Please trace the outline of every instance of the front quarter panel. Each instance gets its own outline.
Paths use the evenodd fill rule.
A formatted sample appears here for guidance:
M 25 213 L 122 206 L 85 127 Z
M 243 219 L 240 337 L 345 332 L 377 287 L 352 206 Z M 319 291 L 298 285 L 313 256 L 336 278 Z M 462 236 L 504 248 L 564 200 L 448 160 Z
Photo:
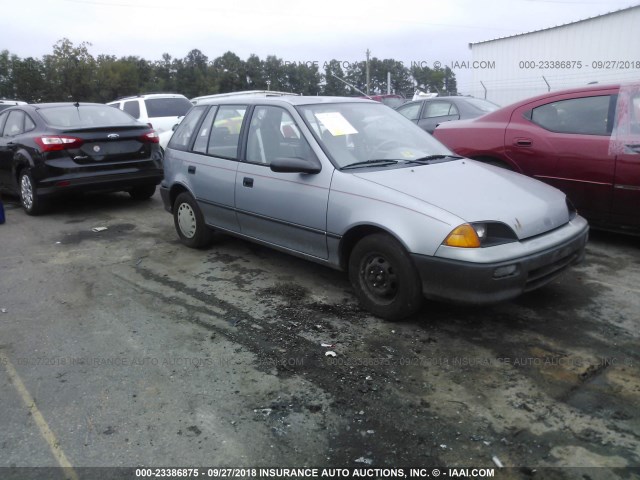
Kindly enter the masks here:
M 334 175 L 329 200 L 327 219 L 327 228 L 329 237 L 337 238 L 345 235 L 353 228 L 360 226 L 372 226 L 386 231 L 399 240 L 410 253 L 418 253 L 424 255 L 433 255 L 447 235 L 456 227 L 465 222 L 458 217 L 422 201 L 360 178 L 353 174 L 336 171 Z M 333 264 L 339 253 L 331 250 L 330 255 Z

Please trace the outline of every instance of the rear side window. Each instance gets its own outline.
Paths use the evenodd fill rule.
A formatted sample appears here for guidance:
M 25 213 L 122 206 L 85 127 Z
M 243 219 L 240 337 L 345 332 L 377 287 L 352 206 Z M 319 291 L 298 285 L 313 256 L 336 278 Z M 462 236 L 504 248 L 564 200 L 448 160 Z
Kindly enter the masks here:
M 579 98 L 559 101 L 547 104 L 534 108 L 530 114 L 531 121 L 547 130 L 560 133 L 592 135 L 610 135 L 612 127 L 611 108 L 610 110 L 611 95 Z
M 106 105 L 81 105 L 77 107 L 72 105 L 47 108 L 38 109 L 39 114 L 49 126 L 64 128 L 74 128 L 108 126 L 129 125 L 135 124 L 140 125 L 138 122 L 122 111 Z
M 199 106 L 193 108 L 181 122 L 172 136 L 168 146 L 170 148 L 178 150 L 188 150 L 196 127 L 199 122 L 202 115 L 207 107 L 205 106 Z
M 180 116 L 184 116 L 193 105 L 185 98 L 177 97 L 175 98 L 154 98 L 145 100 L 145 104 L 149 118 Z
M 3 128 L 4 130 L 4 125 L 6 121 L 8 114 L 9 113 L 5 113 L 1 115 L 0 116 L 0 136 L 2 136 Z
M 3 136 L 13 136 L 27 132 L 34 129 L 36 126 L 32 119 L 26 114 L 20 111 L 13 111 L 4 116 L 8 118 L 3 129 Z M 4 123 L 4 119 L 0 124 Z
M 139 103 L 136 99 L 135 101 L 128 101 L 124 103 L 124 105 L 123 110 L 130 115 L 137 119 L 141 118 L 140 117 L 140 107 Z
M 425 107 L 422 118 L 427 118 L 443 116 L 454 115 L 458 114 L 457 108 L 449 102 L 429 102 Z
M 241 128 L 246 110 L 246 106 L 221 106 L 218 111 L 210 133 L 207 154 L 214 156 L 232 159 L 238 159 L 238 147 Z

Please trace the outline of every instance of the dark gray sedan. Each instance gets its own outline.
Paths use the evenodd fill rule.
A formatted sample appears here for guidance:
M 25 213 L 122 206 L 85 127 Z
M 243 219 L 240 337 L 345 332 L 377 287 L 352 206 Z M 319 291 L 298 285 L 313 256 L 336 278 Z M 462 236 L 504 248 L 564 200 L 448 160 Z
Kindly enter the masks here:
M 490 112 L 497 110 L 499 106 L 489 101 L 472 97 L 454 96 L 449 97 L 438 97 L 413 101 L 402 105 L 395 109 L 401 114 L 418 125 L 424 130 L 431 134 L 439 124 L 453 120 L 468 119 L 475 118 Z

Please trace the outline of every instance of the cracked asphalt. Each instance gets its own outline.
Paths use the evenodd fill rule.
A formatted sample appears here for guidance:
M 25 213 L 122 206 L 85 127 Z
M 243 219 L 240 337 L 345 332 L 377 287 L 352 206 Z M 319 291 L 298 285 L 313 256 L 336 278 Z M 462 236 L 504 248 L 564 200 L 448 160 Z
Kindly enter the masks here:
M 179 244 L 170 215 L 163 210 L 158 195 L 145 202 L 133 202 L 125 193 L 61 199 L 49 215 L 28 218 L 14 201 L 5 199 L 7 223 L 0 226 L 0 398 L 0 467 L 58 466 L 56 451 L 61 451 L 73 467 L 133 466 L 328 467 L 496 467 L 494 457 L 509 469 L 509 478 L 639 478 L 640 457 L 640 238 L 592 231 L 585 262 L 546 287 L 508 303 L 482 308 L 427 302 L 417 315 L 401 323 L 384 322 L 359 309 L 345 274 L 222 234 L 208 250 L 191 250 Z M 50 429 L 54 445 L 49 444 L 16 385 L 18 377 Z

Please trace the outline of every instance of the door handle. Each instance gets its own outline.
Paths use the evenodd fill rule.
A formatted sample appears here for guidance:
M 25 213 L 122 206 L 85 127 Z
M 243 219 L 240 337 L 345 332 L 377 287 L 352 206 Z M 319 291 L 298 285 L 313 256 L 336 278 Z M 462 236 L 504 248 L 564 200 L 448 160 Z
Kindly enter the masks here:
M 528 147 L 532 146 L 532 140 L 528 138 L 516 138 L 514 142 L 514 145 L 522 147 Z
M 254 179 L 249 177 L 244 177 L 243 180 L 243 186 L 245 187 L 252 188 L 253 186 Z
M 196 167 L 194 166 L 188 166 L 188 173 L 191 174 L 195 174 L 196 172 Z

